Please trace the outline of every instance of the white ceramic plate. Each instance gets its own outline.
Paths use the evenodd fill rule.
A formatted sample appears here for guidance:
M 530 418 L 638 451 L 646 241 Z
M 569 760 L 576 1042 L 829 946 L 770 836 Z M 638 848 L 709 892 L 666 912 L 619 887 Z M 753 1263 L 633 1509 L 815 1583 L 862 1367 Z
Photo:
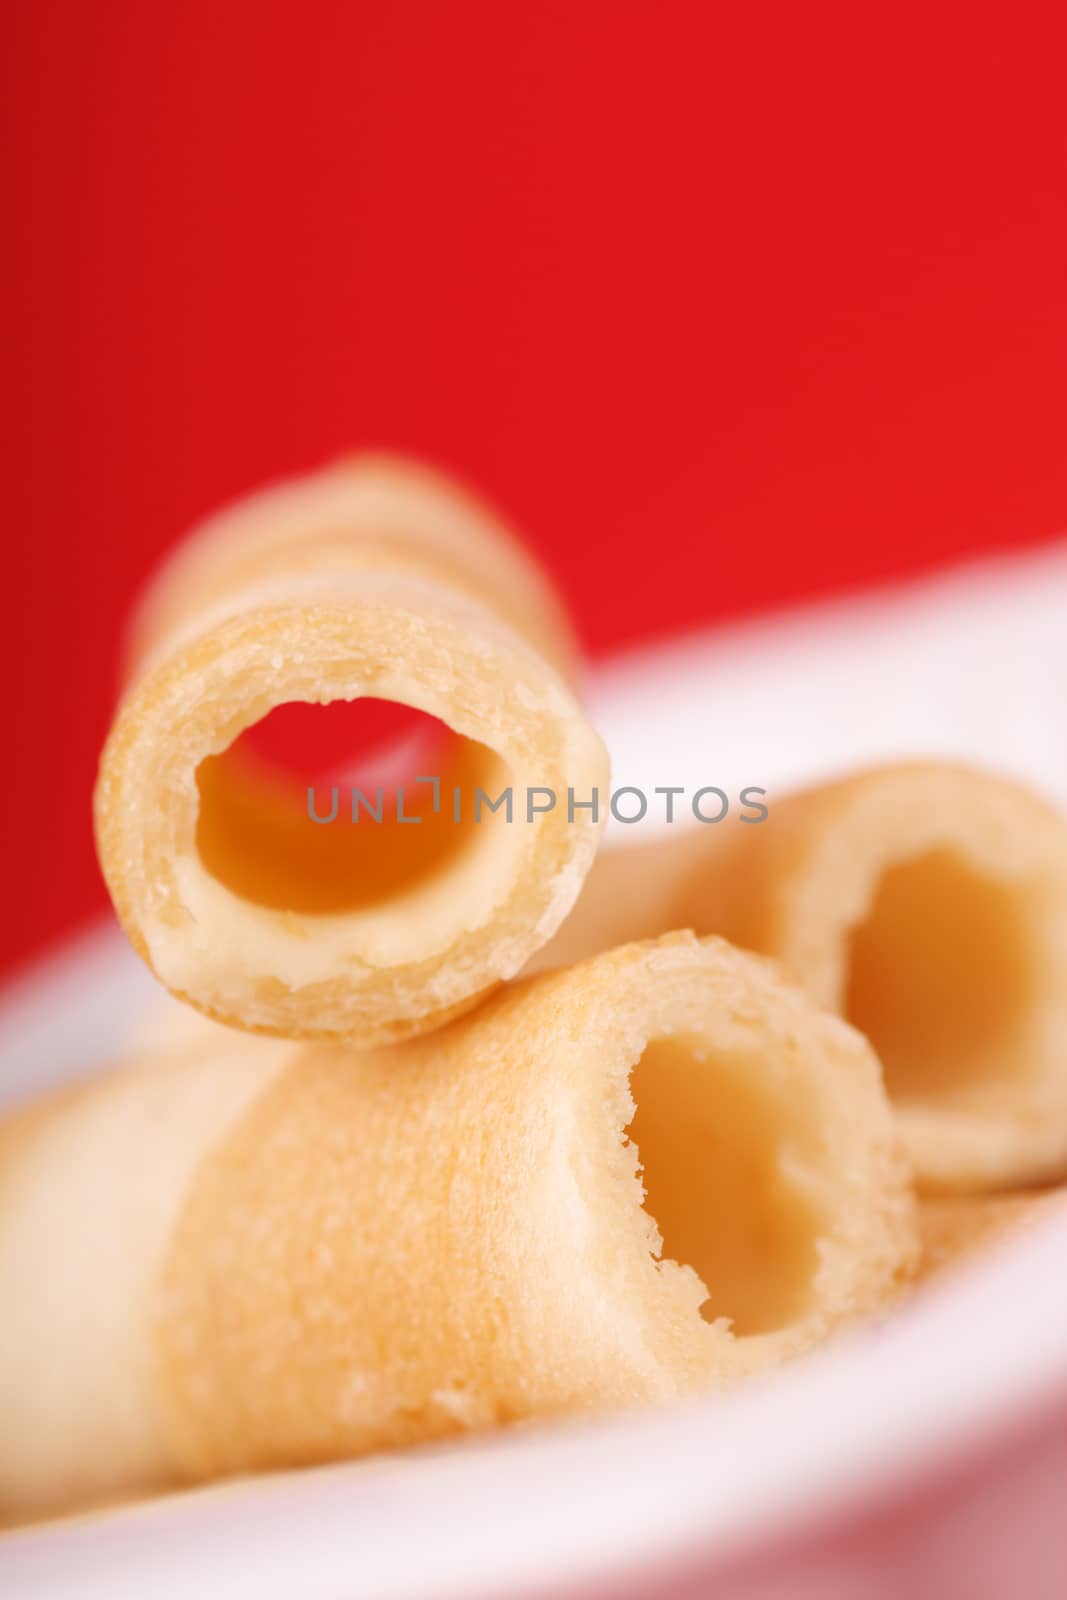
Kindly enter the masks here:
M 675 1410 L 525 1431 L 339 1467 L 246 1481 L 11 1534 L 0 1540 L 0 1591 L 6 1594 L 110 1600 L 203 1600 L 207 1596 L 302 1600 L 577 1593 L 590 1583 L 603 1595 L 625 1574 L 651 1574 L 695 1553 L 706 1568 L 745 1548 L 885 1497 L 1067 1396 L 1067 1213 L 916 1298 L 881 1325 L 859 1331 L 795 1367 L 732 1394 Z M 928 753 L 965 757 L 1027 777 L 1067 804 L 1067 546 L 880 595 L 671 643 L 607 663 L 589 686 L 595 718 L 613 751 L 616 784 L 702 786 L 779 786 L 877 759 Z M 155 988 L 111 924 L 98 926 L 10 986 L 0 1001 L 0 1087 L 9 1100 L 88 1070 L 120 1049 Z M 616 844 L 649 837 L 649 823 L 614 830 Z M 665 1593 L 652 1578 L 639 1592 Z

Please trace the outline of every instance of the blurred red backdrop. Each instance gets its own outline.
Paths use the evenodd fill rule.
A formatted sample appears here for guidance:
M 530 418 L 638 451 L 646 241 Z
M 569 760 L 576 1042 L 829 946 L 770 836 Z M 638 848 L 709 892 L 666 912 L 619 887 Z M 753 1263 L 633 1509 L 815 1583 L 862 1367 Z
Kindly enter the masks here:
M 1055 533 L 1067 524 L 1067 154 L 1062 6 L 832 5 L 421 0 L 375 3 L 188 0 L 180 6 L 9 3 L 4 82 L 7 310 L 7 473 L 2 679 L 14 728 L 3 798 L 8 889 L 0 961 L 9 966 L 105 902 L 90 846 L 89 791 L 112 700 L 117 636 L 130 596 L 160 550 L 199 514 L 260 481 L 366 442 L 417 450 L 467 475 L 498 500 L 552 566 L 593 649 Z

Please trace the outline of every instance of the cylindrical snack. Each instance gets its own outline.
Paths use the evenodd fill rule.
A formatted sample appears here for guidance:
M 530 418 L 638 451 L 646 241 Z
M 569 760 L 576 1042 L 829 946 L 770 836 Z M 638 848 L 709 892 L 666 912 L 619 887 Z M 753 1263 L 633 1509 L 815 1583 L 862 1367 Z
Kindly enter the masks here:
M 574 650 L 560 610 L 536 565 L 475 501 L 423 469 L 372 456 L 257 495 L 193 533 L 151 585 L 132 630 L 131 679 L 103 754 L 95 804 L 98 851 L 117 912 L 134 947 L 172 991 L 222 1022 L 289 1036 L 379 1042 L 423 1031 L 466 1009 L 497 982 L 514 974 L 551 935 L 574 901 L 597 846 L 598 826 L 583 802 L 608 783 L 607 757 L 566 682 Z M 366 697 L 399 702 L 439 719 L 457 736 L 447 757 L 395 796 L 336 787 L 317 796 L 285 782 L 230 746 L 244 730 L 284 702 L 327 703 Z
M 639 851 L 602 855 L 572 916 L 538 960 L 575 959 L 611 936 L 648 937 L 674 926 L 720 935 L 779 960 L 820 1004 L 847 1017 L 869 1037 L 879 1055 L 920 1183 L 930 1190 L 968 1192 L 1045 1181 L 1067 1173 L 1067 822 L 1025 787 L 996 776 L 949 764 L 916 763 L 880 768 L 770 801 L 768 819 L 754 826 L 728 823 Z
M 518 983 L 437 1033 L 378 1051 L 266 1041 L 227 1060 L 184 1053 L 116 1073 L 7 1129 L 0 1178 L 0 1508 L 23 1515 L 162 1484 L 343 1458 L 519 1420 L 666 1399 L 754 1371 L 804 1350 L 841 1320 L 883 1303 L 914 1264 L 918 1246 L 908 1171 L 872 1052 L 855 1030 L 817 1008 L 763 959 L 684 934 L 611 952 L 574 969 Z

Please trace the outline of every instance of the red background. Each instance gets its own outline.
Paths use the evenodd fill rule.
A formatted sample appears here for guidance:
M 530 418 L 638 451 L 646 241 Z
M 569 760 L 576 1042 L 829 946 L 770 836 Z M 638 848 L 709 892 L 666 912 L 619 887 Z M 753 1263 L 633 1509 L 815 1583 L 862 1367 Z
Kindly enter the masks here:
M 8 912 L 0 929 L 0 964 L 12 964 L 105 902 L 90 846 L 89 789 L 111 702 L 117 636 L 130 596 L 162 546 L 224 497 L 358 443 L 418 450 L 466 474 L 499 500 L 553 567 L 593 648 L 949 560 L 962 552 L 1050 537 L 1067 523 L 1067 164 L 1062 6 L 840 5 L 419 0 L 375 4 L 194 0 L 172 8 L 121 0 L 9 4 L 3 92 L 7 305 L 4 577 L 0 675 L 14 728 L 3 798 Z

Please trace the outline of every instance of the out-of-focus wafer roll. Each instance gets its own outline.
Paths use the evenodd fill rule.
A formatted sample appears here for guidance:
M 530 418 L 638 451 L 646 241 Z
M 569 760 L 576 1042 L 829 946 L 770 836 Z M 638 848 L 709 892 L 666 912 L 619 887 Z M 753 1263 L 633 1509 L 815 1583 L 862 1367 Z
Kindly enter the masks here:
M 1053 1179 L 1067 1172 L 1067 821 L 1024 786 L 984 772 L 944 763 L 914 763 L 875 769 L 768 801 L 768 818 L 755 826 L 726 823 L 632 851 L 602 853 L 574 912 L 538 959 L 544 964 L 579 958 L 614 936 L 651 937 L 672 926 L 714 932 L 783 962 L 819 1004 L 842 1014 L 868 1035 L 879 1055 L 920 1183 L 933 1191 L 983 1191 Z
M 270 1041 L 225 1061 L 183 1053 L 111 1076 L 8 1130 L 0 1183 L 0 1508 L 24 1515 L 163 1484 L 342 1458 L 522 1420 L 667 1399 L 755 1371 L 805 1350 L 842 1320 L 879 1305 L 913 1266 L 918 1244 L 908 1173 L 872 1051 L 854 1029 L 820 1011 L 761 958 L 679 934 L 516 985 L 436 1034 L 372 1052 Z
M 431 576 L 479 600 L 535 646 L 568 680 L 576 674 L 577 646 L 568 616 L 549 579 L 524 545 L 489 506 L 455 480 L 413 459 L 382 453 L 361 453 L 336 461 L 319 470 L 251 493 L 200 523 L 166 557 L 141 596 L 127 635 L 127 673 L 132 676 L 145 662 L 198 628 L 201 617 L 217 608 L 233 609 L 232 596 L 243 597 L 249 587 L 287 573 L 309 573 L 337 567 Z
M 382 1042 L 437 1026 L 519 969 L 555 930 L 576 896 L 595 851 L 599 827 L 582 803 L 608 783 L 607 757 L 566 682 L 574 651 L 565 619 L 537 566 L 479 504 L 426 470 L 378 457 L 346 463 L 253 497 L 192 534 L 153 582 L 133 627 L 132 675 L 103 754 L 95 806 L 98 853 L 116 909 L 133 945 L 171 991 L 225 1023 L 292 1036 Z M 338 788 L 313 798 L 229 749 L 241 733 L 284 702 L 327 703 L 366 697 L 402 703 L 440 720 L 457 736 L 446 760 L 411 781 L 400 798 Z
M 735 833 L 730 851 L 712 852 L 681 917 L 772 955 L 794 973 L 817 1002 L 842 1013 L 871 1038 L 921 1184 L 944 1191 L 986 1190 L 1053 1179 L 1067 1170 L 1067 822 L 1029 789 L 991 774 L 948 764 L 918 763 L 875 769 L 780 799 L 760 827 Z

